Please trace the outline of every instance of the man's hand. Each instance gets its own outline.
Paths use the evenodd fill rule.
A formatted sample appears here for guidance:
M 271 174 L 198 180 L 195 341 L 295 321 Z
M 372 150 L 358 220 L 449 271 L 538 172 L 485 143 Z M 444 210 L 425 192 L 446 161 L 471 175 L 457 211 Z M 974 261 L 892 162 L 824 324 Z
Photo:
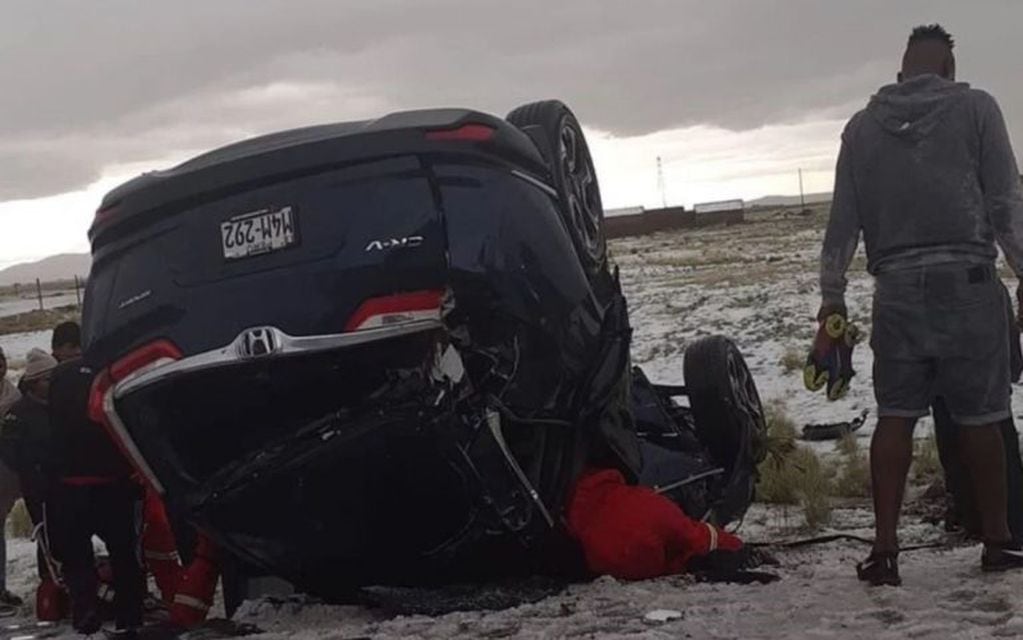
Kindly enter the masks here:
M 823 323 L 831 316 L 838 315 L 844 318 L 848 318 L 847 307 L 843 304 L 822 304 L 816 316 L 819 323 Z

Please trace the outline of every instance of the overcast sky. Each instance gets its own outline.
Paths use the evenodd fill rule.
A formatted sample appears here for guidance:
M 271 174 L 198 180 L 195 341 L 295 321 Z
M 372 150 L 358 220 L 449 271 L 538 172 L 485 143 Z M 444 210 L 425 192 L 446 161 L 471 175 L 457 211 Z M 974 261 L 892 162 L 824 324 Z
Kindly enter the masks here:
M 797 191 L 796 169 L 806 170 L 807 191 L 828 190 L 841 126 L 879 86 L 893 80 L 908 31 L 916 24 L 940 20 L 956 36 L 960 78 L 992 92 L 1000 101 L 1017 145 L 1023 145 L 1023 85 L 1020 81 L 1023 4 L 1020 0 L 618 0 L 514 0 L 177 0 L 173 2 L 38 0 L 0 0 L 0 265 L 62 251 L 88 249 L 84 233 L 102 192 L 144 169 L 165 167 L 197 152 L 247 136 L 306 124 L 375 117 L 394 110 L 433 106 L 469 106 L 502 115 L 520 103 L 557 96 L 572 106 L 588 130 L 607 207 L 659 204 L 655 157 L 663 156 L 669 204 Z

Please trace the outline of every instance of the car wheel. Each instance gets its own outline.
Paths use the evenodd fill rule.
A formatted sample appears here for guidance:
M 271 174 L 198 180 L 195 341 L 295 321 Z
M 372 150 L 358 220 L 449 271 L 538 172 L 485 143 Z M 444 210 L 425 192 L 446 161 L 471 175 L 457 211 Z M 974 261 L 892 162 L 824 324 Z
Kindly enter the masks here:
M 754 465 L 760 463 L 766 455 L 766 423 L 763 407 L 752 375 L 740 351 L 733 342 L 723 336 L 712 336 L 698 340 L 688 347 L 685 353 L 683 373 L 698 436 L 718 463 L 730 470 L 734 468 L 741 455 L 746 454 Z
M 572 111 L 560 101 L 548 100 L 523 105 L 510 112 L 506 119 L 529 135 L 537 146 L 548 165 L 560 203 L 561 214 L 570 234 L 580 262 L 590 281 L 594 282 L 608 270 L 607 254 L 602 203 L 595 169 L 582 129 Z

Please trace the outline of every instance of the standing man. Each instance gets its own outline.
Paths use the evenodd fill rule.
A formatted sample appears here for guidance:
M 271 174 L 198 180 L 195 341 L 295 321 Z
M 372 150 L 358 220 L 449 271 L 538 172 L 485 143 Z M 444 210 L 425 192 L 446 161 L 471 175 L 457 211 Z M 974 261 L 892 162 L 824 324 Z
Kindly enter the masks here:
M 145 583 L 139 548 L 142 489 L 132 478 L 133 470 L 101 425 L 88 418 L 88 398 L 95 374 L 81 358 L 60 363 L 54 372 L 50 389 L 50 411 L 53 440 L 52 483 L 47 504 L 47 527 L 54 557 L 61 563 L 63 578 L 71 599 L 73 629 L 88 636 L 99 631 L 102 623 L 97 595 L 98 580 L 92 541 L 94 534 L 104 542 L 109 553 L 113 576 L 115 620 L 117 630 L 129 635 L 141 626 Z
M 0 605 L 17 607 L 23 604 L 20 598 L 8 590 L 6 580 L 6 521 L 15 503 L 21 496 L 17 473 L 0 459 Z M 8 367 L 5 352 L 0 347 L 0 424 L 9 410 L 20 398 L 21 394 L 11 381 L 7 379 Z
M 916 27 L 908 41 L 897 83 L 883 87 L 846 126 L 836 170 L 834 199 L 821 257 L 822 320 L 835 313 L 845 314 L 845 275 L 863 233 L 870 273 L 876 278 L 871 345 L 875 355 L 874 382 L 879 418 L 871 446 L 871 470 L 877 536 L 870 556 L 856 568 L 860 579 L 874 585 L 899 585 L 897 529 L 907 473 L 912 459 L 912 434 L 917 419 L 927 414 L 933 397 L 942 396 L 958 429 L 957 441 L 976 496 L 984 543 L 981 565 L 988 572 L 1023 567 L 1023 549 L 1011 541 L 1006 515 L 1006 456 L 998 424 L 1010 416 L 1009 332 L 1003 291 L 995 270 L 996 239 L 1017 277 L 1023 275 L 1023 200 L 1016 163 L 1000 109 L 991 95 L 955 81 L 954 40 L 941 26 Z

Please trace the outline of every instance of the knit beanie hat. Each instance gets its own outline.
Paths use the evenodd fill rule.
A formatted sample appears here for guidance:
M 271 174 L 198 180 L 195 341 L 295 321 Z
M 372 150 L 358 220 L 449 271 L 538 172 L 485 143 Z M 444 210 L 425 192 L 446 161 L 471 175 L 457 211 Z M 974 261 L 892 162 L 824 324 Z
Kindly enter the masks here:
M 26 360 L 26 369 L 22 380 L 31 381 L 43 377 L 54 369 L 57 365 L 56 359 L 48 353 L 38 348 L 33 348 L 28 354 Z

